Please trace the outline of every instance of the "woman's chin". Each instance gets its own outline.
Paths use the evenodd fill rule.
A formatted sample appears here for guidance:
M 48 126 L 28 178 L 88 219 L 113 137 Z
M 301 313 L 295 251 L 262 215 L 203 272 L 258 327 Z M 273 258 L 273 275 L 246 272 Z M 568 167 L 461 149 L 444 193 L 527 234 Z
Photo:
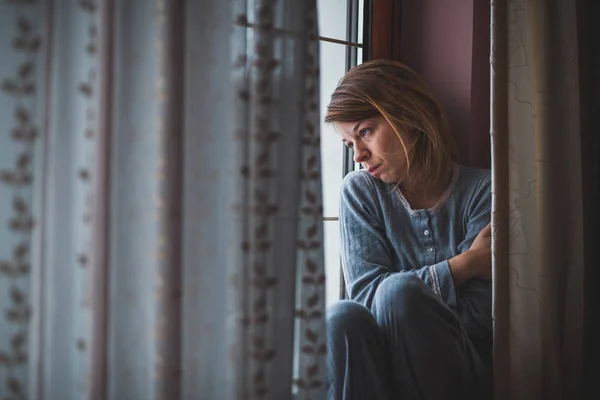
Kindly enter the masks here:
M 384 174 L 377 177 L 377 178 L 384 182 L 384 183 L 389 184 L 395 184 L 396 182 L 388 176 Z
M 397 185 L 401 180 L 399 177 L 385 174 L 384 174 L 379 177 L 378 178 L 387 184 Z
M 372 176 L 382 181 L 387 184 L 396 184 L 398 181 L 395 171 L 388 171 L 390 170 L 381 166 L 379 168 L 375 169 L 373 173 L 371 173 Z

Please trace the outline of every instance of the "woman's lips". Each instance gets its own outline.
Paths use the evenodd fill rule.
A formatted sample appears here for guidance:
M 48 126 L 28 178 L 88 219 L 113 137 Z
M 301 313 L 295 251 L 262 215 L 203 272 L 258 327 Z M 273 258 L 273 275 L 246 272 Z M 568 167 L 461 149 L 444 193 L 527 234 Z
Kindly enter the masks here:
M 375 172 L 379 169 L 380 165 L 375 165 L 377 166 L 373 166 L 368 169 L 368 172 L 373 175 L 374 175 Z

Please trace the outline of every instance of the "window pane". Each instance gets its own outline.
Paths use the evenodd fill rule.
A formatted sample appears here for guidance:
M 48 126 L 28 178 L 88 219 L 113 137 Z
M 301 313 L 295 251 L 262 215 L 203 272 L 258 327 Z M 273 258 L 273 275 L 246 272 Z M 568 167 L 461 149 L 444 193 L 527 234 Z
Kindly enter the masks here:
M 346 70 L 346 46 L 327 42 L 321 42 L 320 65 L 320 80 L 321 126 L 321 147 L 324 217 L 334 217 L 338 215 L 340 185 L 343 174 L 343 146 L 340 135 L 336 132 L 332 125 L 323 123 L 330 97 Z
M 319 27 L 319 35 L 326 37 L 343 40 L 346 40 L 347 35 L 346 31 L 347 29 L 347 0 L 317 0 Z
M 363 39 L 364 19 L 364 6 L 365 8 L 364 0 L 359 0 L 358 3 L 358 26 L 357 33 L 358 43 L 363 43 Z M 362 61 L 362 57 L 358 57 L 359 63 Z
M 357 28 L 358 43 L 363 43 L 364 19 L 364 0 L 359 0 L 358 5 L 358 30 Z M 364 60 L 363 59 L 363 49 L 358 47 L 357 52 L 357 64 L 361 64 Z
M 326 286 L 326 305 L 327 307 L 340 300 L 340 264 L 340 248 L 339 225 L 339 221 L 324 221 L 324 238 L 325 260 Z

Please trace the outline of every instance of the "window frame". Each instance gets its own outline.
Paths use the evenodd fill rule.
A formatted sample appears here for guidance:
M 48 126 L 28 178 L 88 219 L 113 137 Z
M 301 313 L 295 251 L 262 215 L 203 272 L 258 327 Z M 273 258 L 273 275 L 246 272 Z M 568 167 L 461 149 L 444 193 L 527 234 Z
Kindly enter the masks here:
M 386 59 L 400 61 L 401 53 L 401 25 L 403 0 L 370 0 L 371 5 L 369 27 L 369 46 L 370 48 L 369 59 Z
M 403 2 L 399 0 L 364 0 L 363 21 L 362 62 L 374 59 L 383 59 L 400 60 L 400 44 L 402 8 Z M 354 28 L 358 26 L 358 0 L 348 0 L 347 31 L 347 41 L 357 43 L 358 31 Z M 343 177 L 356 168 L 351 149 L 344 145 L 343 164 Z M 357 64 L 356 49 L 348 45 L 346 53 L 347 70 Z M 340 259 L 340 279 L 339 296 L 340 300 L 348 298 L 342 267 Z

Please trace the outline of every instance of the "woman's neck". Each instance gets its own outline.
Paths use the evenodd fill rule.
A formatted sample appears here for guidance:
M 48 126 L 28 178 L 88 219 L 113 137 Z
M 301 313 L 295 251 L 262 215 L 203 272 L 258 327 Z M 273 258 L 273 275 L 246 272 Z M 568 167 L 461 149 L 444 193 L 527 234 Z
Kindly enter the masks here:
M 423 183 L 415 182 L 408 182 L 405 184 L 400 184 L 399 187 L 402 193 L 413 209 L 428 209 L 433 207 L 437 204 L 452 181 L 453 173 L 453 165 L 451 162 L 442 170 L 444 171 L 439 178 L 432 182 Z

